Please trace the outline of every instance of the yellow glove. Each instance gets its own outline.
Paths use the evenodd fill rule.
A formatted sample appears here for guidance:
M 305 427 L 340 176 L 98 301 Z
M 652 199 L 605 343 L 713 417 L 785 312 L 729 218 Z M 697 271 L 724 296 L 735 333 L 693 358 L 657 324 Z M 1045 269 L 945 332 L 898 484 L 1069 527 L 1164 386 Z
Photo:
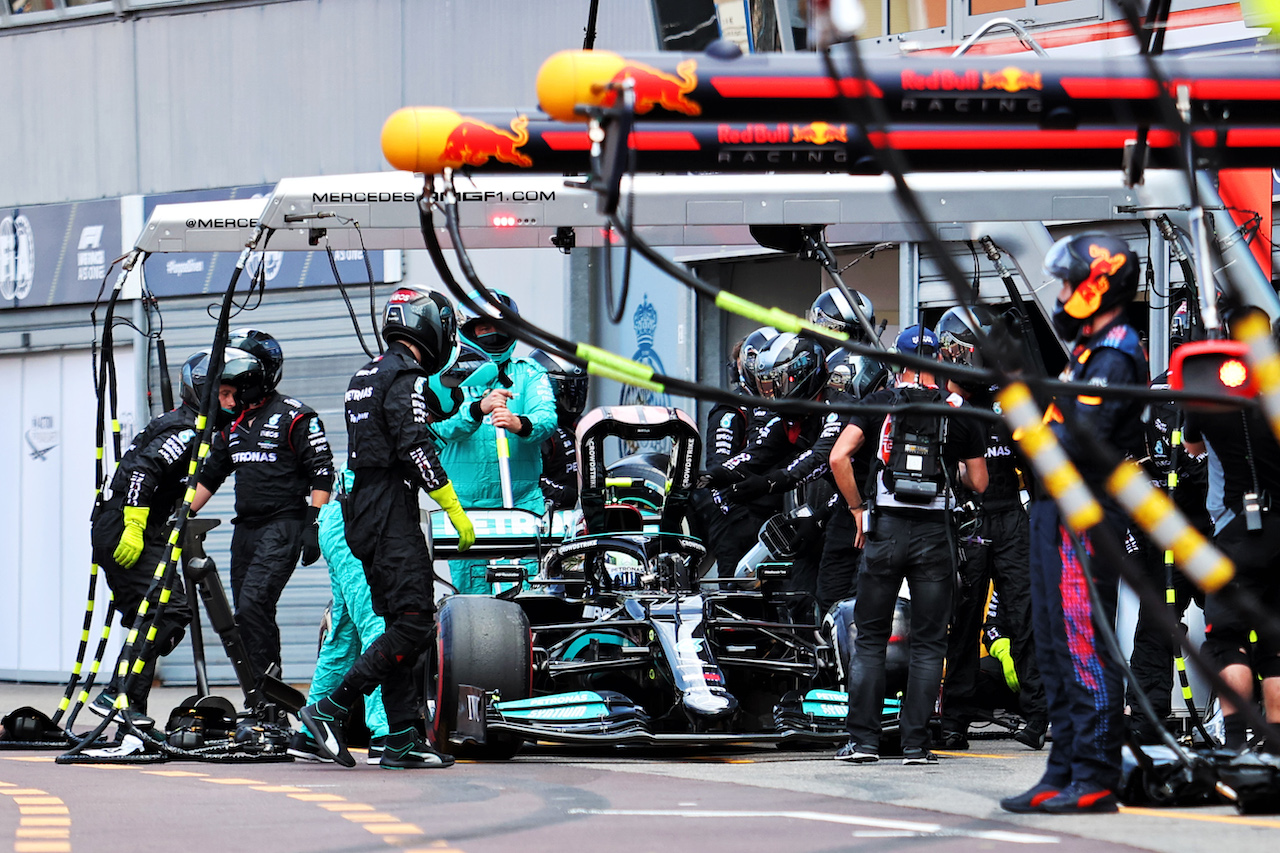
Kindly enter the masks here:
M 142 507 L 125 506 L 123 510 L 124 522 L 124 529 L 119 542 L 113 554 L 114 561 L 124 568 L 132 568 L 140 558 L 144 544 L 143 534 L 146 526 L 150 508 Z
M 1020 684 L 1011 652 L 1011 640 L 1003 637 L 990 644 L 989 654 L 1001 663 L 1004 677 L 1007 685 L 1012 692 L 1020 692 Z
M 452 483 L 450 482 L 427 494 L 445 511 L 458 534 L 458 540 L 457 551 L 464 552 L 474 544 L 475 534 L 473 526 L 460 504 Z

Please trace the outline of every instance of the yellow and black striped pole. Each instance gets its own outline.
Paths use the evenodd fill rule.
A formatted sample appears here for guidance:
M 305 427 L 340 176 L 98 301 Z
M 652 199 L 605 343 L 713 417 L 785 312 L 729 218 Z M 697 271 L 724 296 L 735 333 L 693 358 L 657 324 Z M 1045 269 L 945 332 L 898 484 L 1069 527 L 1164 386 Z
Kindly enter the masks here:
M 1026 383 L 1017 382 L 1006 387 L 997 396 L 1001 411 L 1013 434 L 1048 492 L 1057 504 L 1065 524 L 1076 533 L 1083 533 L 1103 521 L 1103 510 L 1048 425 L 1043 422 L 1043 417 Z

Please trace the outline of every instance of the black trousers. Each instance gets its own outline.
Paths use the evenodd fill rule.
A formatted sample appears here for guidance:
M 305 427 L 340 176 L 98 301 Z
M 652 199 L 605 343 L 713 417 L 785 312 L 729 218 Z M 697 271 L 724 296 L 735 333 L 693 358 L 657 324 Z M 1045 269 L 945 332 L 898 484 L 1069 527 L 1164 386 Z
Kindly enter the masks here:
M 144 547 L 138 562 L 131 568 L 125 568 L 116 563 L 107 550 L 108 542 L 95 549 L 96 560 L 102 569 L 120 615 L 121 625 L 127 629 L 133 627 L 136 615 L 160 562 L 165 558 L 169 529 L 164 525 L 149 526 L 144 533 Z M 171 596 L 156 624 L 156 638 L 147 649 L 143 650 L 145 631 L 140 631 L 134 652 L 144 651 L 144 667 L 129 683 L 128 694 L 131 708 L 145 713 L 156 659 L 170 653 L 181 641 L 192 618 L 192 612 L 185 597 L 181 566 L 174 568 Z M 108 690 L 115 693 L 122 687 L 113 668 Z M 149 613 L 153 617 L 157 611 L 157 594 L 150 598 Z M 105 601 L 100 588 L 97 594 L 98 601 Z
M 1128 683 L 1126 690 L 1126 702 L 1130 707 L 1131 723 L 1148 736 L 1152 734 L 1151 727 L 1168 718 L 1171 712 L 1171 696 L 1173 685 L 1173 659 L 1178 647 L 1178 639 L 1157 626 L 1154 616 L 1146 605 L 1141 605 L 1133 639 L 1133 647 L 1129 663 L 1136 683 Z M 1198 600 L 1203 606 L 1203 599 L 1194 586 L 1175 566 L 1166 569 L 1163 552 L 1155 546 L 1139 531 L 1130 531 L 1139 545 L 1137 559 L 1152 590 L 1166 590 L 1171 580 L 1174 600 L 1165 604 L 1180 620 L 1192 600 Z M 1149 722 L 1137 700 L 1137 690 L 1141 690 L 1152 704 L 1158 719 Z
M 878 751 L 881 733 L 881 716 L 885 692 L 886 655 L 899 588 L 905 578 L 911 595 L 910 650 L 908 682 L 899 719 L 902 749 L 929 747 L 928 722 L 938 697 L 943 668 L 954 583 L 955 563 L 943 511 L 907 516 L 881 511 L 866 545 L 866 565 L 860 573 L 854 611 L 857 634 L 850 666 L 847 726 L 851 740 L 863 748 Z
M 856 596 L 858 569 L 862 552 L 854 546 L 856 531 L 856 522 L 846 503 L 842 499 L 837 504 L 825 529 L 817 580 L 817 601 L 820 615 L 825 615 L 836 602 Z
M 960 564 L 960 578 L 948 641 L 946 677 L 943 695 L 943 727 L 945 731 L 965 732 L 980 710 L 988 704 L 978 693 L 980 633 L 985 619 L 988 587 L 993 581 L 999 595 L 1000 619 L 1009 639 L 1021 690 L 1019 704 L 1023 715 L 1030 720 L 1044 721 L 1048 718 L 1044 686 L 1037 665 L 1030 614 L 1031 608 L 1029 562 L 1029 522 L 1027 514 L 1019 505 L 1005 509 L 985 512 L 979 535 L 990 545 L 963 543 L 964 558 Z
M 278 602 L 297 565 L 301 553 L 303 520 L 299 518 L 278 518 L 259 525 L 237 523 L 232 537 L 230 574 L 236 621 L 241 633 L 249 660 L 257 673 L 264 673 L 273 664 L 281 662 L 280 634 L 276 618 Z
M 429 550 L 420 525 L 416 490 L 385 469 L 358 469 L 354 488 L 344 507 L 345 534 L 352 553 L 361 561 L 370 588 L 373 611 L 386 619 L 386 631 L 359 657 L 344 679 L 345 684 L 366 695 L 380 685 L 388 719 L 394 730 L 421 717 L 422 699 L 414 679 L 414 669 L 430 641 L 434 619 L 434 570 Z

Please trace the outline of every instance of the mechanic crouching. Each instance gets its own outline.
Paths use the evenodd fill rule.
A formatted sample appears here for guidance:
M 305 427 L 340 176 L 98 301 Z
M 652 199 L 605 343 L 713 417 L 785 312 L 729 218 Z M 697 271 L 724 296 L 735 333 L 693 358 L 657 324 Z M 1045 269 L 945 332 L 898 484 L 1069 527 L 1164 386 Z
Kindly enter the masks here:
M 911 595 L 910 652 L 907 688 L 901 705 L 900 730 L 904 765 L 935 764 L 927 724 L 938 697 L 946 651 L 957 555 L 950 517 L 957 483 L 980 495 L 987 488 L 986 440 L 974 418 L 897 412 L 887 416 L 854 415 L 839 436 L 831 453 L 831 467 L 856 523 L 856 546 L 865 548 L 865 566 L 859 576 L 854 611 L 857 634 L 848 677 L 848 742 L 834 757 L 854 764 L 879 761 L 887 649 L 899 590 L 905 577 Z M 939 390 L 932 374 L 904 368 L 895 387 L 870 394 L 864 402 L 871 405 L 948 404 L 959 409 L 966 405 L 959 396 Z M 872 481 L 870 523 L 867 506 L 853 474 L 853 457 L 870 435 L 878 438 Z M 936 358 L 938 343 L 933 331 L 915 325 L 901 332 L 895 346 L 899 352 Z
M 420 525 L 417 491 L 421 487 L 445 510 L 458 533 L 458 551 L 466 551 L 474 541 L 474 531 L 436 454 L 437 438 L 428 421 L 442 412 L 427 377 L 447 367 L 456 347 L 456 313 L 446 296 L 423 287 L 405 286 L 393 293 L 383 313 L 382 334 L 388 345 L 386 353 L 356 372 L 348 387 L 345 406 L 349 443 L 348 465 L 356 474 L 343 514 L 348 547 L 363 565 L 375 613 L 385 619 L 386 631 L 369 645 L 332 693 L 298 712 L 321 754 L 348 768 L 356 765 L 343 740 L 343 725 L 356 697 L 381 685 L 389 727 L 380 766 L 389 769 L 449 767 L 454 759 L 426 744 L 420 687 L 415 687 L 414 670 L 434 631 L 434 576 L 431 555 Z
M 805 488 L 800 503 L 810 499 L 809 487 L 830 474 L 828 458 L 843 423 L 835 412 L 799 416 L 775 415 L 757 426 L 745 450 L 710 472 L 713 485 L 729 484 L 724 493 L 732 502 L 745 503 L 766 496 L 781 496 L 797 488 Z M 754 366 L 754 382 L 761 396 L 773 400 L 816 401 L 827 387 L 826 355 L 816 340 L 790 332 L 776 337 L 759 353 Z M 794 557 L 786 591 L 794 594 L 789 607 L 793 616 L 803 622 L 816 622 L 817 575 L 823 540 L 817 535 L 817 521 L 813 517 L 798 519 L 796 540 L 801 547 Z M 826 504 L 825 496 L 815 504 Z

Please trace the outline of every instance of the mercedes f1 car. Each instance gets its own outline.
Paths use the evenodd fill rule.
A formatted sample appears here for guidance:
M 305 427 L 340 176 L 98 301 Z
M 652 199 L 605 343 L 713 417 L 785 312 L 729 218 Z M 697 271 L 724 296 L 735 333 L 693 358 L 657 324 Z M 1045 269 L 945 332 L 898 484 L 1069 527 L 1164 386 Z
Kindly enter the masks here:
M 468 510 L 478 535 L 467 556 L 490 559 L 489 580 L 512 585 L 496 597 L 457 595 L 446 598 L 439 609 L 437 642 L 426 663 L 428 728 L 436 746 L 457 754 L 485 758 L 510 758 L 524 741 L 609 744 L 710 744 L 718 742 L 842 742 L 848 697 L 840 688 L 843 670 L 840 648 L 851 648 L 851 606 L 838 607 L 832 626 L 795 620 L 791 606 L 801 593 L 787 591 L 788 565 L 763 563 L 753 581 L 699 576 L 707 549 L 686 531 L 701 443 L 695 424 L 679 409 L 634 406 L 597 409 L 585 416 L 577 431 L 581 485 L 580 510 L 543 517 L 517 510 Z M 612 437 L 633 441 L 669 440 L 671 453 L 628 457 L 608 467 L 604 463 L 605 440 Z M 456 535 L 443 512 L 434 512 L 428 522 L 436 559 L 456 555 Z M 897 701 L 889 698 L 885 707 L 886 731 L 896 729 Z M 536 556 L 538 573 L 527 581 L 522 564 Z

